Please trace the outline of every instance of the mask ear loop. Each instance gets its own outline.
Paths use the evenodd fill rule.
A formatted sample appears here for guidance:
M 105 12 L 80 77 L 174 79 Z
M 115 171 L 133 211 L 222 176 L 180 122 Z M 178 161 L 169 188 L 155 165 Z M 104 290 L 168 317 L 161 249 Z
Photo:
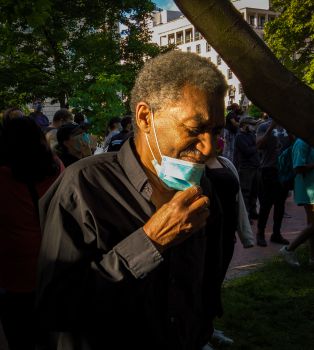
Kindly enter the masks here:
M 152 123 L 154 135 L 156 142 L 159 153 L 161 158 L 162 158 L 162 155 L 159 145 L 156 133 L 154 119 L 154 114 L 153 109 L 151 109 L 152 121 Z
M 155 129 L 154 120 L 154 113 L 152 109 L 151 110 L 152 120 L 152 124 L 154 136 L 156 141 L 157 147 L 161 157 L 162 159 L 162 156 L 158 142 L 156 133 Z M 156 157 L 155 157 L 151 147 L 150 144 L 150 142 L 148 140 L 147 134 L 145 134 L 146 140 L 149 148 L 154 160 L 157 162 L 157 161 Z
M 151 148 L 150 144 L 148 140 L 147 134 L 145 134 L 146 140 L 150 151 L 154 160 L 157 161 Z

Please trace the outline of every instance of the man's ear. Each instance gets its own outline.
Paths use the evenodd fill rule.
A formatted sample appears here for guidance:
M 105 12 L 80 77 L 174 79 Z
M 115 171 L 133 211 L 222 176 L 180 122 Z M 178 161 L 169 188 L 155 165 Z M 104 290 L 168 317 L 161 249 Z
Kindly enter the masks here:
M 136 114 L 135 119 L 137 126 L 140 131 L 145 133 L 149 133 L 151 129 L 151 111 L 147 103 L 143 102 L 139 102 L 137 105 L 136 110 Z

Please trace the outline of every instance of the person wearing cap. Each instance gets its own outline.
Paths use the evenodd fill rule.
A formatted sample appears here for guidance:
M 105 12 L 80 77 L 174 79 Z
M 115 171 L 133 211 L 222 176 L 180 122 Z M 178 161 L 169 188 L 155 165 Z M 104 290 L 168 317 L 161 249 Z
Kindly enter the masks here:
M 84 130 L 84 138 L 86 142 L 90 144 L 90 146 L 92 154 L 95 154 L 95 152 L 97 148 L 97 141 L 98 137 L 95 135 L 91 133 L 91 129 L 92 125 L 91 123 L 85 116 L 82 112 L 76 112 L 74 116 L 74 122 L 79 125 L 80 125 L 83 130 Z
M 256 144 L 255 127 L 257 122 L 254 118 L 247 116 L 240 118 L 239 127 L 239 131 L 235 139 L 235 162 L 237 166 L 240 180 L 240 185 L 249 217 L 250 221 L 255 220 L 258 218 L 256 207 L 258 188 L 258 171 L 260 163 L 259 156 Z
M 68 123 L 63 125 L 58 129 L 57 134 L 57 139 L 58 143 L 55 149 L 58 157 L 60 158 L 64 165 L 66 167 L 77 161 L 82 158 L 92 155 L 91 151 L 90 146 L 84 139 L 84 131 L 81 126 L 74 123 Z
M 65 108 L 61 108 L 55 112 L 52 122 L 49 126 L 45 131 L 45 135 L 49 145 L 52 150 L 54 150 L 58 143 L 57 138 L 57 132 L 60 127 L 65 124 L 69 123 L 73 120 L 73 116 L 69 110 Z

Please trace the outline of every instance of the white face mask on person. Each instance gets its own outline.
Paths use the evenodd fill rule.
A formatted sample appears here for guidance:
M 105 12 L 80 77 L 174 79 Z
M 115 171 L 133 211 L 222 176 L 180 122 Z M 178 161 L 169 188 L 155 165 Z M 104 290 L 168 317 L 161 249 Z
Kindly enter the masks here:
M 155 169 L 158 176 L 169 188 L 177 190 L 184 190 L 192 186 L 196 185 L 200 185 L 200 180 L 204 173 L 205 168 L 205 164 L 194 163 L 162 155 L 157 138 L 154 122 L 154 116 L 152 111 L 152 124 L 154 135 L 159 153 L 161 157 L 161 164 L 158 163 L 148 140 L 147 133 L 145 136 L 151 153 L 153 157 L 152 163 Z

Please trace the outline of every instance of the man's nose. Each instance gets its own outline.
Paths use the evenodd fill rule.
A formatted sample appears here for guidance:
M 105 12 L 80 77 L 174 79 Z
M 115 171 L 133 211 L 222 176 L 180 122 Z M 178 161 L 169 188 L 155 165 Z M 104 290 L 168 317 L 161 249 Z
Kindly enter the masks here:
M 213 150 L 213 138 L 210 132 L 206 132 L 199 135 L 199 141 L 196 148 L 205 156 L 210 156 Z

